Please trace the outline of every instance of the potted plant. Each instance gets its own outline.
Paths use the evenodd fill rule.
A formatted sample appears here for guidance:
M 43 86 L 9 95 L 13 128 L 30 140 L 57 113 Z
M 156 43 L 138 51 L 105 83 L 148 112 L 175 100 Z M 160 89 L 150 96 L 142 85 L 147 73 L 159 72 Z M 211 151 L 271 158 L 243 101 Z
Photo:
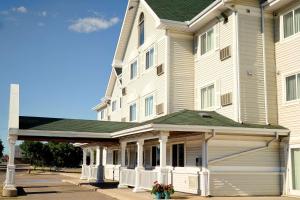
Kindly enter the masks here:
M 163 190 L 164 188 L 164 195 L 165 199 L 170 199 L 171 194 L 174 194 L 175 190 L 174 192 L 174 188 L 172 184 L 167 184 L 169 185 L 164 185 Z
M 163 185 L 160 184 L 156 181 L 155 181 L 153 186 L 152 187 L 151 194 L 154 194 L 155 195 L 155 199 L 162 199 L 162 195 L 164 194 L 164 190 Z

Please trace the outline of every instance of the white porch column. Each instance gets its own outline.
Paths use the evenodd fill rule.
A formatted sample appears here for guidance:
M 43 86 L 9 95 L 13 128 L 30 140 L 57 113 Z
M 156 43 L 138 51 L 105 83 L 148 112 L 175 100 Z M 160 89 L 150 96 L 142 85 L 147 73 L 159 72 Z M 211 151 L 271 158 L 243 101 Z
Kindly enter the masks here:
M 104 174 L 103 157 L 103 147 L 98 146 L 96 152 L 96 158 L 97 174 L 97 178 L 96 182 L 99 183 L 105 182 L 104 181 Z
M 168 169 L 166 167 L 167 148 L 166 147 L 167 139 L 168 141 L 169 132 L 161 132 L 159 139 L 160 151 L 160 165 L 158 175 L 158 182 L 163 184 L 167 184 L 168 182 L 167 178 L 168 176 Z
M 93 148 L 89 148 L 90 158 L 89 172 L 88 179 L 89 181 L 93 181 L 97 178 L 95 177 L 93 177 L 93 169 L 95 165 L 94 164 L 94 150 Z
M 135 169 L 136 174 L 135 175 L 135 188 L 132 190 L 135 192 L 139 192 L 144 191 L 144 190 L 140 188 L 140 182 L 141 170 L 143 170 L 144 169 L 143 164 L 143 151 L 144 139 L 139 139 L 137 142 L 137 167 Z
M 120 144 L 121 148 L 121 166 L 119 170 L 119 183 L 118 188 L 126 188 L 129 186 L 125 185 L 124 185 L 122 173 L 122 169 L 128 168 L 126 166 L 126 159 L 125 161 L 126 155 L 126 150 L 127 142 L 122 141 Z
M 83 148 L 83 160 L 82 167 L 82 171 L 80 179 L 86 179 L 88 178 L 87 169 L 86 161 L 87 155 L 87 149 L 85 148 Z
M 105 166 L 107 162 L 107 147 L 104 147 L 103 150 L 102 154 L 103 152 L 102 158 L 102 162 L 103 166 Z
M 13 135 L 12 134 L 14 130 L 19 129 L 19 85 L 13 83 L 10 87 L 10 96 L 9 109 L 8 124 L 8 128 L 9 156 L 9 162 L 7 166 L 6 177 L 5 183 L 4 184 L 2 196 L 10 197 L 17 196 L 17 191 L 15 185 L 15 166 L 14 162 L 15 150 L 15 145 L 17 138 L 17 136 Z

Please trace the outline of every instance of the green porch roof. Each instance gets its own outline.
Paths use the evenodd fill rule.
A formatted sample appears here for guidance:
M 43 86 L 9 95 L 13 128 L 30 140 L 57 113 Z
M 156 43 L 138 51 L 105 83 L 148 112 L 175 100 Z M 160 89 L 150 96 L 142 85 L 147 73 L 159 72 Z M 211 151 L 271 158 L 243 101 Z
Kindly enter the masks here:
M 107 121 L 89 120 L 69 119 L 55 118 L 33 117 L 20 116 L 19 129 L 35 130 L 56 131 L 64 131 L 83 132 L 106 133 L 112 133 L 131 128 L 149 124 L 160 124 L 177 125 L 210 126 L 234 127 L 241 128 L 254 128 L 277 129 L 287 129 L 283 127 L 276 125 L 266 125 L 250 124 L 238 123 L 226 117 L 215 112 L 186 110 L 181 111 L 177 112 L 167 115 L 151 120 L 140 123 L 119 122 Z
M 177 21 L 181 21 L 182 22 L 190 20 L 206 8 L 216 0 L 146 0 L 147 3 L 157 15 L 159 18 Z
M 71 119 L 55 118 L 35 117 L 19 116 L 19 129 L 35 130 L 56 131 L 64 131 L 83 132 L 106 133 L 110 133 L 115 132 L 126 129 L 133 126 L 135 123 L 117 122 L 106 121 L 90 120 Z

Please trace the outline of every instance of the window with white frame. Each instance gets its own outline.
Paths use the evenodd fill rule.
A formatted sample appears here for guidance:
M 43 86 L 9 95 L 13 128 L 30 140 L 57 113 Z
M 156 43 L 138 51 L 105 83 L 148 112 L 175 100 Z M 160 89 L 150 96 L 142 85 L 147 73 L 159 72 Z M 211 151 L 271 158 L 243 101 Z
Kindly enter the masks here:
M 201 108 L 202 110 L 209 109 L 213 108 L 215 105 L 215 91 L 214 84 L 210 85 L 201 89 Z
M 146 62 L 145 68 L 148 69 L 154 65 L 154 48 L 152 47 L 151 49 L 146 52 L 146 59 L 145 64 Z
M 296 74 L 289 76 L 285 78 L 286 86 L 286 101 L 291 101 L 295 100 L 300 99 L 300 73 Z
M 172 147 L 172 166 L 175 167 L 184 167 L 185 156 L 184 149 L 184 144 L 173 144 Z
M 283 16 L 283 34 L 284 38 L 286 38 L 299 32 L 300 32 L 300 8 L 298 8 L 296 9 L 291 11 L 284 15 Z
M 135 78 L 137 75 L 137 61 L 134 61 L 130 66 L 130 78 L 131 80 Z
M 151 116 L 153 113 L 153 96 L 148 96 L 150 97 L 145 98 L 145 117 Z
M 113 113 L 116 109 L 117 105 L 117 101 L 115 100 L 113 101 L 112 102 L 112 111 Z
M 137 108 L 136 103 L 132 103 L 134 104 L 130 105 L 130 109 L 129 113 L 130 117 L 129 115 L 130 121 L 136 121 L 137 119 Z
M 208 52 L 212 50 L 214 47 L 214 30 L 213 28 L 204 33 L 199 37 L 201 37 L 200 42 L 201 40 L 201 55 L 203 55 Z
M 103 120 L 104 118 L 104 110 L 100 110 L 99 113 L 100 120 Z
M 118 163 L 118 155 L 119 151 L 117 150 L 113 150 L 113 165 L 117 165 Z
M 151 165 L 154 167 L 160 165 L 160 150 L 159 146 L 152 146 L 151 153 L 152 157 L 151 161 Z

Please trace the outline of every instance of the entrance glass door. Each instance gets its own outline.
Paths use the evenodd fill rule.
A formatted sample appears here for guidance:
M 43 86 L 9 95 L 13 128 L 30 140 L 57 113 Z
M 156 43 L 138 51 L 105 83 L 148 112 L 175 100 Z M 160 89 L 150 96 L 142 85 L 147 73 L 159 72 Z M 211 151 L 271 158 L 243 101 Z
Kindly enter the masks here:
M 292 148 L 291 151 L 291 180 L 292 184 L 291 189 L 293 194 L 298 195 L 300 195 L 300 148 Z

